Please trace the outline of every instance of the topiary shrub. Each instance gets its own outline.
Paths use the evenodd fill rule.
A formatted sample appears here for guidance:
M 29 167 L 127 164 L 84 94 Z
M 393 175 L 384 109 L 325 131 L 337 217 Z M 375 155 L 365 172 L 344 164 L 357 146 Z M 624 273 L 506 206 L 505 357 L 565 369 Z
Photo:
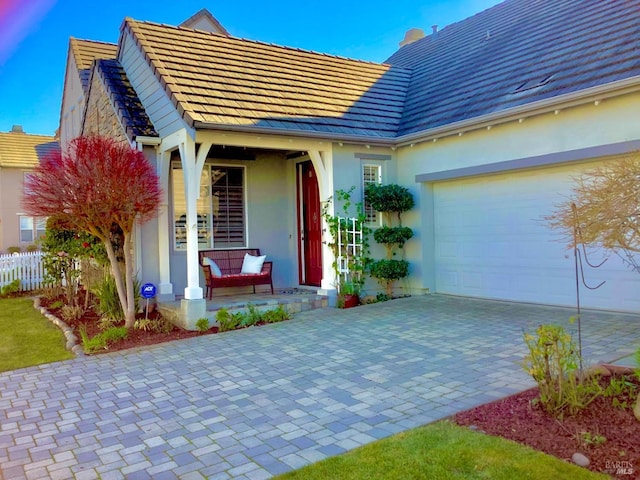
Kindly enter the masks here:
M 393 283 L 409 275 L 409 264 L 404 258 L 404 244 L 414 236 L 411 228 L 402 226 L 402 213 L 411 209 L 415 204 L 412 194 L 407 188 L 393 184 L 387 185 L 369 184 L 365 190 L 365 197 L 370 206 L 379 212 L 384 213 L 383 217 L 388 224 L 376 229 L 373 235 L 376 242 L 385 246 L 387 259 L 373 261 L 369 268 L 370 274 L 383 286 L 388 297 L 392 297 L 393 291 Z M 397 225 L 390 225 L 392 218 L 392 213 L 396 213 Z M 400 249 L 401 259 L 393 259 Z

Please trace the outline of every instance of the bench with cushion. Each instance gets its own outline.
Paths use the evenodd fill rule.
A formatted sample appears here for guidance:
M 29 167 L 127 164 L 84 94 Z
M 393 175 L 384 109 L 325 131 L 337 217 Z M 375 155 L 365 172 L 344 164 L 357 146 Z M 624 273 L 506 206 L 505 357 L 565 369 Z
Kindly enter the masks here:
M 252 286 L 255 294 L 255 285 L 269 285 L 273 295 L 272 273 L 272 261 L 264 261 L 264 256 L 260 256 L 260 249 L 247 249 L 215 250 L 203 250 L 199 252 L 200 264 L 204 273 L 206 288 L 206 295 L 210 301 L 214 288 L 227 287 L 237 287 Z

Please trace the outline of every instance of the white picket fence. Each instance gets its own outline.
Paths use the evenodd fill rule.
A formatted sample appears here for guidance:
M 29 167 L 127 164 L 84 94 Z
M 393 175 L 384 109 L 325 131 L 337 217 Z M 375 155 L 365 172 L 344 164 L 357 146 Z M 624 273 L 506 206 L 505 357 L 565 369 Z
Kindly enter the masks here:
M 21 291 L 28 291 L 35 290 L 43 287 L 45 272 L 42 260 L 42 252 L 38 251 L 37 252 L 23 253 L 8 255 L 0 255 L 0 288 L 12 282 L 18 278 L 21 282 Z

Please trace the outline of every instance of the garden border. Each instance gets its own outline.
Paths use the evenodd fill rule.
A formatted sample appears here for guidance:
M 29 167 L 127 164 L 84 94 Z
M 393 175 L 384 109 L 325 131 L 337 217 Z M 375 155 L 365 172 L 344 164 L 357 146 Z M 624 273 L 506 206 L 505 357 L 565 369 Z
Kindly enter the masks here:
M 61 329 L 66 339 L 65 348 L 75 354 L 76 357 L 80 357 L 85 355 L 83 347 L 78 344 L 78 339 L 71 328 L 62 320 L 49 312 L 45 307 L 40 307 L 41 297 L 35 297 L 33 305 L 35 309 L 39 310 L 46 318 L 59 328 Z

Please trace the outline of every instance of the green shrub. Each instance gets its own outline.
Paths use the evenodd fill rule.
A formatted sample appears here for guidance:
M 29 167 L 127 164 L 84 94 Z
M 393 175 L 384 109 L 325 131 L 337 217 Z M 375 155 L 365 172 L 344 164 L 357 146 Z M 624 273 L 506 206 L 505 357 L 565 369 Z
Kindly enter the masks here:
M 124 327 L 113 327 L 103 331 L 93 337 L 89 338 L 86 331 L 86 327 L 83 323 L 80 327 L 79 331 L 83 344 L 84 351 L 88 354 L 95 353 L 102 350 L 108 350 L 109 344 L 114 343 L 120 340 L 125 339 L 128 335 L 128 329 Z
M 162 333 L 166 333 L 170 332 L 173 328 L 173 324 L 167 320 L 162 317 L 160 318 L 150 318 L 146 317 L 138 319 L 134 322 L 134 328 L 147 332 Z
M 128 329 L 125 327 L 112 327 L 99 334 L 103 337 L 107 344 L 116 342 L 121 340 L 127 338 L 128 334 Z
M 249 303 L 247 306 L 248 312 L 243 315 L 241 322 L 241 326 L 246 327 L 257 325 L 263 321 L 263 313 L 258 310 L 254 305 Z
M 73 321 L 79 319 L 84 313 L 84 309 L 80 306 L 68 305 L 64 305 L 61 309 L 60 313 L 62 318 L 66 322 Z
M 241 318 L 236 314 L 232 314 L 225 308 L 221 308 L 216 314 L 216 319 L 218 323 L 219 327 L 218 331 L 223 332 L 233 330 L 240 326 Z
M 7 250 L 8 254 L 21 253 L 21 247 L 17 246 L 11 246 L 7 248 Z
M 98 312 L 104 317 L 115 320 L 123 320 L 124 316 L 114 277 L 108 274 L 93 292 L 98 299 Z M 137 312 L 141 300 L 140 289 L 140 281 L 136 279 L 134 283 L 135 301 L 135 307 Z
M 385 294 L 388 298 L 392 298 L 392 283 L 407 276 L 409 269 L 409 263 L 405 260 L 387 259 L 383 259 L 372 262 L 370 269 L 371 276 L 377 279 L 380 284 L 385 288 Z
M 105 317 L 101 317 L 98 323 L 99 328 L 104 331 L 105 330 L 114 327 L 119 323 L 121 322 L 121 320 Z
M 286 308 L 280 305 L 276 308 L 261 312 L 254 306 L 250 304 L 247 307 L 248 311 L 245 313 L 241 312 L 231 313 L 225 308 L 221 308 L 216 314 L 216 319 L 219 326 L 218 332 L 223 332 L 231 330 L 253 326 L 262 323 L 275 323 L 290 319 L 291 315 Z
M 368 184 L 365 190 L 365 198 L 372 208 L 379 212 L 395 212 L 399 214 L 406 211 L 410 210 L 414 207 L 415 203 L 412 195 L 407 188 L 394 184 L 385 185 L 377 184 Z
M 0 288 L 0 296 L 7 296 L 21 291 L 21 280 L 19 279 L 14 279 L 13 281 L 7 284 Z
M 529 350 L 529 354 L 524 359 L 523 366 L 538 384 L 539 390 L 539 402 L 544 410 L 561 418 L 566 413 L 571 415 L 575 414 L 587 406 L 599 396 L 603 394 L 597 376 L 583 376 L 578 367 L 581 363 L 579 351 L 570 334 L 565 332 L 562 326 L 555 325 L 542 325 L 537 328 L 535 335 L 524 333 L 524 340 Z
M 392 299 L 393 298 L 385 293 L 377 293 L 376 298 L 376 302 L 384 302 L 388 301 Z
M 96 296 L 98 300 L 98 304 L 97 309 L 103 318 L 111 319 L 118 321 L 124 319 L 124 315 L 118 294 L 115 280 L 112 275 L 107 275 L 98 287 L 93 292 Z
M 147 332 L 151 332 L 154 331 L 154 322 L 152 319 L 146 318 L 141 318 L 134 321 L 134 328 L 140 330 Z
M 198 319 L 195 326 L 199 332 L 204 333 L 209 329 L 209 320 L 206 318 L 202 318 Z
M 26 247 L 26 252 L 35 252 L 39 250 L 39 246 L 35 244 L 31 244 Z
M 263 321 L 266 323 L 275 323 L 291 319 L 291 315 L 281 304 L 275 309 L 273 309 L 263 312 Z
M 49 309 L 54 310 L 56 310 L 61 308 L 64 306 L 64 302 L 60 300 L 56 300 L 49 305 Z
M 379 244 L 398 245 L 401 249 L 406 242 L 413 237 L 413 232 L 411 228 L 407 227 L 396 227 L 382 226 L 374 231 L 374 238 Z

